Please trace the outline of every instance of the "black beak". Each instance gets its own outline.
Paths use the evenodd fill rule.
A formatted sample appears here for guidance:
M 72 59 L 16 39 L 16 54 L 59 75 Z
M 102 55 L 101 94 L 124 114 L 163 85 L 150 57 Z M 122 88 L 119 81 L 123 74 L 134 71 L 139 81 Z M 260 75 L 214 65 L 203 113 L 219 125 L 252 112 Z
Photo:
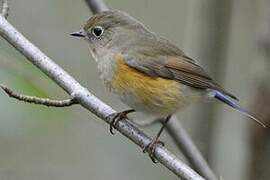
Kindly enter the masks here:
M 85 36 L 84 32 L 80 31 L 76 32 L 74 32 L 70 34 L 71 36 L 80 37 L 85 37 Z

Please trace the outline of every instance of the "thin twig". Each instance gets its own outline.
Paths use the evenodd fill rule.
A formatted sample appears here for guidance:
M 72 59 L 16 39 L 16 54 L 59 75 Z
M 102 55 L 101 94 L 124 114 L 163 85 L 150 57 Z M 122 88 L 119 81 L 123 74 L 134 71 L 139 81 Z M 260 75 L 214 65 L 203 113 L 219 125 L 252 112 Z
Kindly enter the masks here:
M 178 147 L 182 152 L 183 154 L 188 160 L 194 169 L 201 175 L 208 180 L 216 180 L 218 179 L 213 172 L 203 157 L 201 153 L 195 145 L 192 140 L 188 134 L 182 126 L 179 120 L 174 117 L 172 117 L 172 118 L 168 123 L 166 127 L 168 132 L 175 142 Z
M 32 63 L 36 66 L 74 98 L 76 98 L 77 102 L 90 111 L 108 123 L 111 123 L 112 120 L 109 118 L 111 114 L 116 113 L 116 111 L 93 95 L 87 89 L 80 85 L 77 81 L 54 62 L 40 50 L 28 40 L 7 21 L 4 17 L 0 15 L 0 35 L 5 39 L 12 45 Z M 170 152 L 164 147 L 160 146 L 156 146 L 154 154 L 157 160 L 166 167 L 174 173 L 181 178 L 185 180 L 201 180 L 205 179 L 199 175 L 192 169 L 181 161 L 175 155 Z M 136 144 L 142 148 L 149 144 L 151 140 L 147 135 L 126 120 L 123 120 L 116 124 L 116 129 Z
M 6 19 L 8 16 L 9 11 L 8 0 L 2 0 L 2 11 L 1 13 Z
M 71 106 L 75 104 L 78 104 L 74 98 L 63 100 L 54 100 L 46 98 L 42 98 L 34 96 L 29 96 L 15 93 L 9 88 L 5 86 L 0 84 L 0 88 L 1 88 L 12 98 L 14 98 L 20 101 L 41 105 L 43 105 L 51 107 L 64 107 Z
M 219 178 L 216 178 L 213 172 L 200 152 L 197 147 L 196 147 L 187 133 L 183 128 L 179 120 L 175 117 L 174 116 L 166 126 L 167 130 L 172 137 L 179 148 L 187 158 L 192 166 L 193 167 L 204 177 L 209 180 L 216 180 Z M 108 10 L 108 8 L 104 2 L 103 0 L 84 0 L 87 2 L 88 6 L 94 14 L 103 11 Z M 133 121 L 134 123 L 139 125 L 142 126 L 148 126 L 154 123 L 155 122 L 147 122 L 144 124 L 139 124 L 135 121 Z
M 109 10 L 108 6 L 105 4 L 103 0 L 85 0 L 85 1 L 90 9 L 94 14 L 104 11 Z

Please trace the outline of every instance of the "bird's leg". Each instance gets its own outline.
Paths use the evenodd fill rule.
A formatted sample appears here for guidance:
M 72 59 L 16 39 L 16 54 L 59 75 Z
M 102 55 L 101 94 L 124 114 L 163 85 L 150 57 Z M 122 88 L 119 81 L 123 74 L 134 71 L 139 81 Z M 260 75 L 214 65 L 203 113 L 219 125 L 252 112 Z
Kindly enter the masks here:
M 130 109 L 125 111 L 124 111 L 112 114 L 111 116 L 110 114 L 110 118 L 112 118 L 110 125 L 110 133 L 113 134 L 114 134 L 113 130 L 118 122 L 123 119 L 126 118 L 127 118 L 127 114 L 134 112 L 136 111 L 134 109 Z
M 164 143 L 163 142 L 158 140 L 166 125 L 169 120 L 170 120 L 171 116 L 170 114 L 169 116 L 167 116 L 161 128 L 155 137 L 148 145 L 143 148 L 143 152 L 146 153 L 144 152 L 148 152 L 149 156 L 154 163 L 158 163 L 157 162 L 154 156 L 155 151 L 155 147 L 158 143 L 159 144 L 163 146 L 164 146 Z

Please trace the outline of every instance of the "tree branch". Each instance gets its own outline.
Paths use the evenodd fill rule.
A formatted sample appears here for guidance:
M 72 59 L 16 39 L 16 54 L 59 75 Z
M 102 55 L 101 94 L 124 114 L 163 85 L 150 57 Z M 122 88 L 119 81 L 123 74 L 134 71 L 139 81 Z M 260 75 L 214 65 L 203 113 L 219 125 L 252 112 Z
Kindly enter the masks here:
M 204 177 L 209 180 L 216 180 L 219 178 L 216 178 L 213 172 L 202 155 L 198 149 L 194 144 L 189 136 L 182 126 L 179 120 L 175 117 L 173 117 L 167 125 L 166 128 L 169 133 L 170 134 L 177 145 L 182 152 L 187 158 L 192 166 L 193 167 Z M 105 4 L 103 0 L 85 0 L 88 5 L 90 9 L 94 14 L 97 13 L 108 10 L 108 8 L 106 4 Z
M 111 107 L 104 103 L 92 94 L 85 88 L 79 84 L 76 80 L 55 63 L 39 49 L 29 41 L 19 32 L 0 14 L 0 35 L 5 39 L 12 45 L 32 63 L 36 66 L 61 87 L 68 93 L 77 100 L 77 102 L 90 111 L 108 123 L 111 123 L 112 119 L 108 118 L 112 114 L 117 112 L 111 108 Z M 160 146 L 156 146 L 154 154 L 157 160 L 174 173 L 178 176 L 185 180 L 202 180 L 204 179 L 188 166 L 178 159 L 175 155 L 170 152 L 164 147 Z M 142 148 L 151 142 L 151 139 L 147 135 L 137 128 L 135 127 L 125 119 L 116 124 L 116 129 L 136 144 Z
M 213 172 L 203 157 L 201 153 L 195 145 L 192 140 L 188 134 L 182 126 L 180 122 L 176 117 L 172 117 L 172 118 L 168 123 L 166 126 L 168 132 L 176 143 L 176 144 L 181 151 L 188 160 L 192 166 L 198 172 L 205 178 L 208 180 L 216 180 L 218 179 Z
M 9 8 L 8 4 L 8 0 L 2 0 L 2 13 L 1 11 L 2 17 L 3 15 L 6 19 L 8 16 Z
M 94 14 L 104 11 L 109 10 L 109 9 L 103 0 L 85 0 L 85 1 L 90 9 Z
M 33 96 L 30 96 L 14 93 L 12 90 L 5 86 L 0 84 L 0 88 L 1 88 L 11 97 L 20 101 L 41 105 L 43 105 L 51 107 L 64 107 L 71 106 L 75 104 L 78 104 L 75 99 L 71 98 L 72 99 L 60 100 L 54 100 L 46 98 L 42 98 Z

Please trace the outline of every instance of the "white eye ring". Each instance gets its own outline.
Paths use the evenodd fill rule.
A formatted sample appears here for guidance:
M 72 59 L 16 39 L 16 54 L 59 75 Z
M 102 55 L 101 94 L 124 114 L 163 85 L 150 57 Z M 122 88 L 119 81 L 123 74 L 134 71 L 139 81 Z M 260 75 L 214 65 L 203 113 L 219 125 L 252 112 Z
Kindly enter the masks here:
M 99 38 L 103 33 L 104 31 L 103 27 L 100 26 L 96 26 L 92 28 L 92 33 L 95 37 Z

